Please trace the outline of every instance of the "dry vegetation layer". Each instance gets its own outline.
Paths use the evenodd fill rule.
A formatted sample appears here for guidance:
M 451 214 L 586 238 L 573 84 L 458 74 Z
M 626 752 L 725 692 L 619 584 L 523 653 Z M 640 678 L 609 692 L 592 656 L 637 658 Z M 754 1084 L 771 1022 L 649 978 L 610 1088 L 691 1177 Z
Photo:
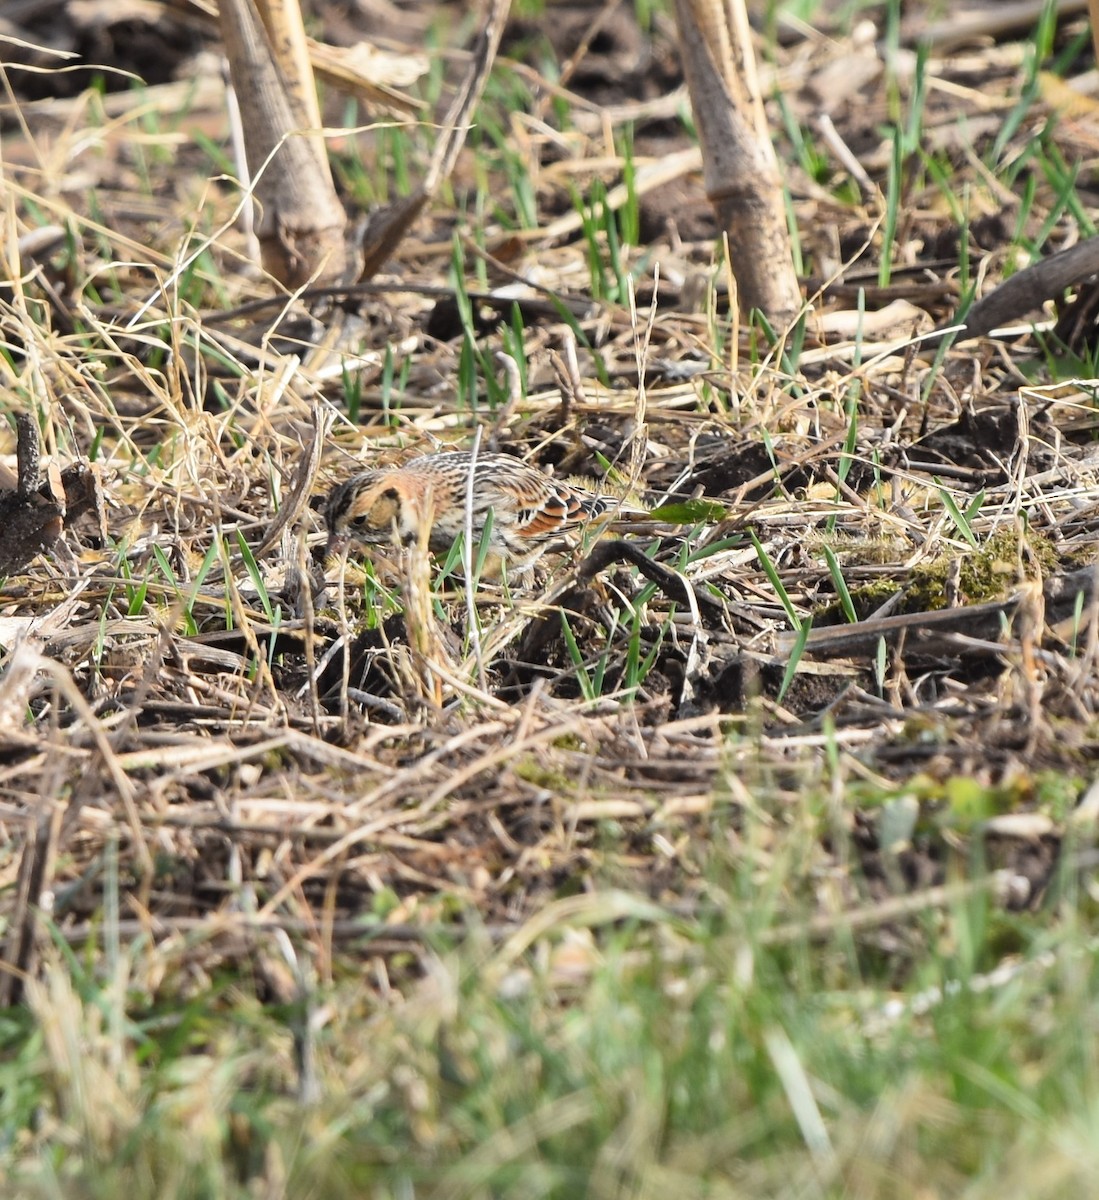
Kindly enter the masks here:
M 659 14 L 645 31 L 620 7 L 579 51 L 597 8 L 516 19 L 452 187 L 369 290 L 279 301 L 253 268 L 228 158 L 224 96 L 210 32 L 190 9 L 136 10 L 123 28 L 73 7 L 50 32 L 103 64 L 158 77 L 148 89 L 84 90 L 85 76 L 10 71 L 4 121 L 0 407 L 38 417 L 45 463 L 90 465 L 101 502 L 70 504 L 63 538 L 3 581 L 0 784 L 7 960 L 30 965 L 30 913 L 48 895 L 63 935 L 79 943 L 99 914 L 113 846 L 127 893 L 122 930 L 218 933 L 249 918 L 284 926 L 329 954 L 333 940 L 364 938 L 383 955 L 474 907 L 490 930 L 509 927 L 557 897 L 610 880 L 693 912 L 722 901 L 699 847 L 766 868 L 777 831 L 808 803 L 819 835 L 805 853 L 805 891 L 820 916 L 942 882 L 952 852 L 977 828 L 1019 907 L 1042 897 L 1069 809 L 1093 768 L 1099 669 L 1099 599 L 1090 572 L 1099 513 L 1092 324 L 1080 311 L 1058 340 L 1031 327 L 939 352 L 911 341 L 1018 268 L 1090 231 L 1090 170 L 1096 118 L 1086 98 L 1058 118 L 1038 66 L 1076 75 L 1090 54 L 1083 21 L 1063 20 L 1044 60 L 1013 32 L 915 55 L 912 28 L 814 31 L 780 21 L 767 76 L 812 310 L 800 326 L 769 336 L 736 323 L 689 132 L 668 21 Z M 651 508 L 703 497 L 715 502 L 622 532 L 665 570 L 583 547 L 552 559 L 550 576 L 529 594 L 393 572 L 325 562 L 316 498 L 362 465 L 441 445 L 468 445 L 479 428 L 482 448 L 516 453 L 563 474 L 617 478 Z M 357 204 L 376 202 L 425 161 L 432 130 L 386 124 L 332 142 L 338 178 Z M 434 15 L 426 7 L 393 34 L 415 43 Z M 368 120 L 329 96 L 330 124 Z M 519 304 L 487 293 L 522 278 Z M 349 35 L 334 9 L 326 36 Z

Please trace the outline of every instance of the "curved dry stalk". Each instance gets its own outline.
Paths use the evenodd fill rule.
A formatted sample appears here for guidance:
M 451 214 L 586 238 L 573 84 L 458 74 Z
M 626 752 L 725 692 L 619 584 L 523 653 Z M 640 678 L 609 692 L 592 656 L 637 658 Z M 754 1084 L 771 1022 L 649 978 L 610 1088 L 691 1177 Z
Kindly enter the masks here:
M 369 279 L 391 255 L 413 222 L 452 171 L 466 139 L 472 114 L 480 98 L 496 55 L 510 6 L 510 0 L 493 0 L 472 52 L 469 69 L 442 124 L 442 133 L 424 178 L 412 194 L 372 217 L 364 233 L 360 279 Z

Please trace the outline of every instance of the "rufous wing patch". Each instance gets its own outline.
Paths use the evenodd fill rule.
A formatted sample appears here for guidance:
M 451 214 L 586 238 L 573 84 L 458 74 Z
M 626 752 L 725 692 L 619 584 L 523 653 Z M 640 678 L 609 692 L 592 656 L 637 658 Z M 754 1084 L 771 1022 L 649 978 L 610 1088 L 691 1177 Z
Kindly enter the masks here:
M 567 510 L 551 501 L 545 505 L 538 509 L 525 509 L 520 512 L 516 527 L 521 536 L 528 538 L 546 537 L 558 533 L 568 522 Z

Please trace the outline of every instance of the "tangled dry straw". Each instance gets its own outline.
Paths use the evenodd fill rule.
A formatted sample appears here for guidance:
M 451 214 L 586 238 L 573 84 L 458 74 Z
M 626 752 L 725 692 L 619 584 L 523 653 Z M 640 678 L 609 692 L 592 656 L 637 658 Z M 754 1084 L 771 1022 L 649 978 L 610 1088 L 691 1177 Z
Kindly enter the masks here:
M 1072 773 L 1093 759 L 1099 619 L 1090 568 L 1099 512 L 1093 391 L 1084 384 L 1035 385 L 1004 342 L 923 352 L 914 336 L 951 312 L 954 261 L 935 275 L 917 255 L 951 220 L 914 200 L 900 268 L 885 316 L 853 314 L 843 286 L 819 291 L 801 355 L 783 334 L 770 346 L 729 319 L 711 241 L 660 233 L 625 254 L 639 268 L 635 302 L 591 304 L 582 285 L 587 249 L 552 224 L 513 245 L 490 223 L 476 243 L 517 255 L 543 288 L 523 299 L 523 389 L 500 298 L 474 308 L 503 403 L 474 409 L 458 387 L 469 340 L 446 336 L 450 213 L 431 214 L 390 275 L 309 315 L 296 299 L 271 306 L 236 225 L 242 202 L 183 128 L 148 133 L 176 101 L 170 87 L 19 111 L 20 132 L 5 144 L 1 377 L 4 412 L 36 417 L 50 465 L 90 464 L 102 504 L 68 520 L 63 538 L 3 584 L 0 785 L 9 965 L 33 965 L 32 913 L 44 905 L 65 937 L 79 943 L 100 911 L 110 862 L 129 897 L 120 927 L 188 948 L 248 928 L 281 926 L 330 951 L 334 939 L 363 940 L 379 953 L 444 922 L 455 896 L 500 929 L 600 871 L 688 907 L 709 885 L 691 870 L 696 839 L 727 838 L 730 854 L 767 856 L 766 843 L 741 840 L 744 815 L 781 824 L 808 795 L 823 795 L 840 825 L 858 829 L 857 789 L 970 775 L 1014 789 L 1024 806 L 1043 768 Z M 601 477 L 608 462 L 650 507 L 709 498 L 708 517 L 633 529 L 626 550 L 598 545 L 558 558 L 540 589 L 512 595 L 437 581 L 425 554 L 397 584 L 318 561 L 325 534 L 314 504 L 335 482 L 366 465 L 475 436 L 487 447 L 520 454 L 561 473 Z M 832 222 L 844 244 L 874 236 L 861 206 L 842 211 L 811 187 L 797 205 L 805 229 Z M 622 163 L 593 163 L 599 135 L 570 145 L 569 171 L 614 176 Z M 912 883 L 941 880 L 938 855 L 913 853 Z M 220 99 L 207 79 L 188 117 L 209 123 Z M 1007 858 L 1027 860 L 1056 833 L 1049 821 Z M 559 195 L 560 163 L 539 177 L 546 196 Z M 546 290 L 583 315 L 566 324 Z M 668 161 L 637 156 L 637 179 Z M 835 865 L 823 840 L 814 861 Z

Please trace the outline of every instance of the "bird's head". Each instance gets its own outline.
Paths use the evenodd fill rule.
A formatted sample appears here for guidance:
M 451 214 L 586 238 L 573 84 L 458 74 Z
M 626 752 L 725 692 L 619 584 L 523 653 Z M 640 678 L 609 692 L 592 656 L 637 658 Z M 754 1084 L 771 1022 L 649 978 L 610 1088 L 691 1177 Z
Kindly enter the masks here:
M 333 489 L 325 508 L 325 519 L 329 534 L 326 554 L 341 553 L 355 542 L 366 546 L 390 544 L 409 545 L 417 539 L 421 524 L 420 505 L 394 473 L 383 471 L 369 471 L 354 477 Z

